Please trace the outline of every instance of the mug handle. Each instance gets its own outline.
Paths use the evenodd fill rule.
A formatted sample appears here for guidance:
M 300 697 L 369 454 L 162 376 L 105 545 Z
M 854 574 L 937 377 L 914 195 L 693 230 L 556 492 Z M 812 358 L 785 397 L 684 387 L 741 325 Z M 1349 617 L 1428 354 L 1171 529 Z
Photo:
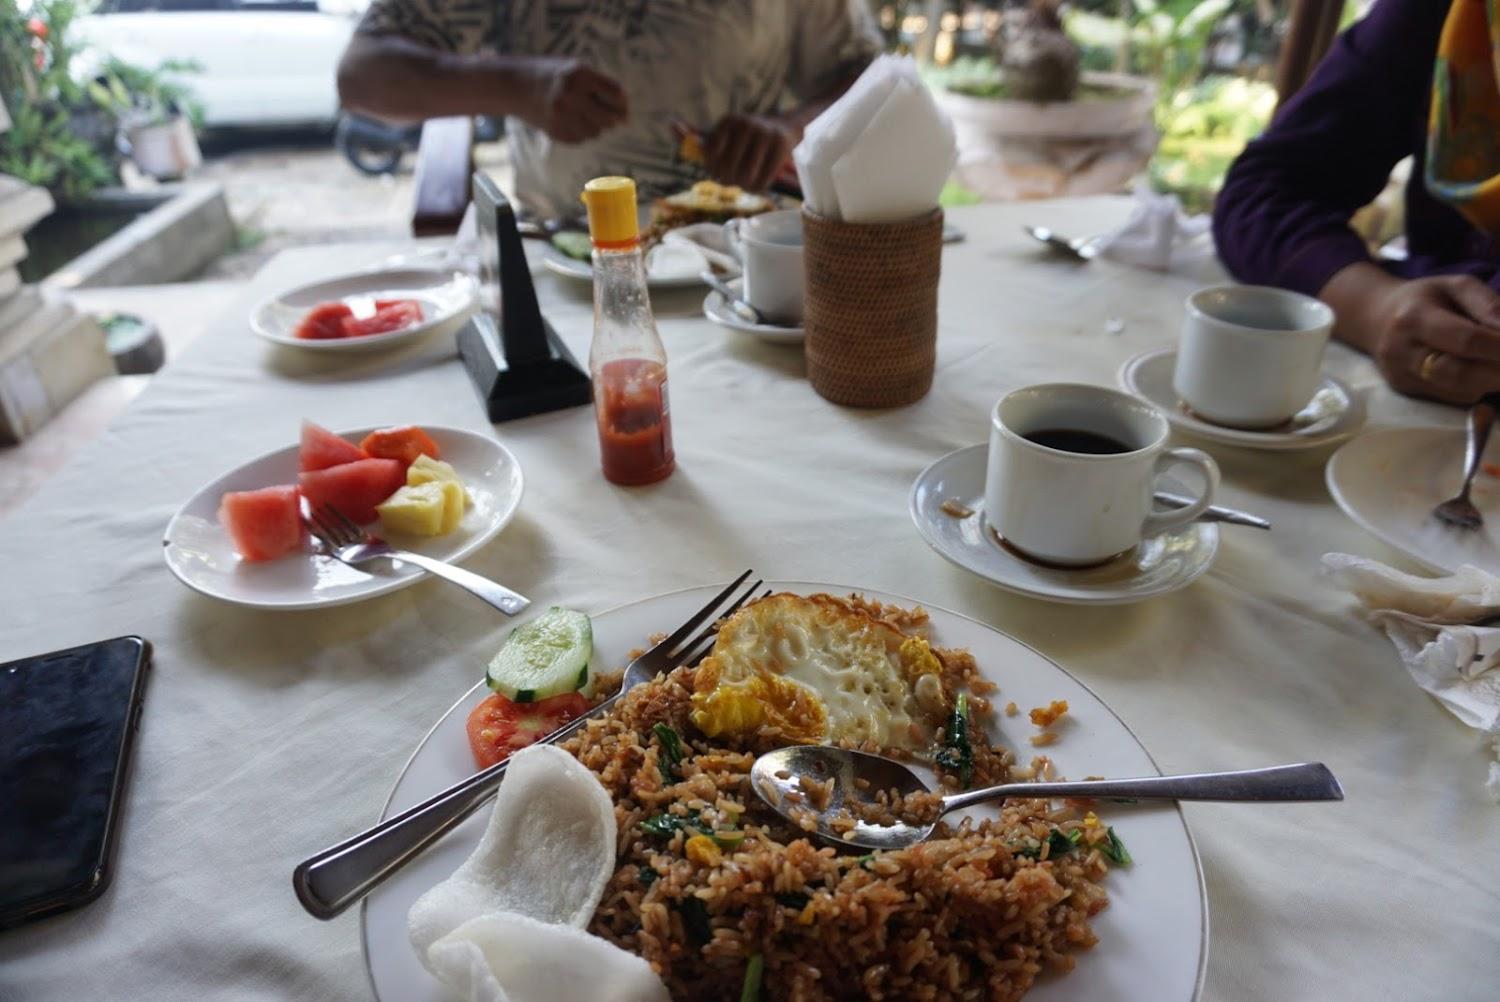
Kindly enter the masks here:
M 1142 532 L 1143 536 L 1153 536 L 1189 523 L 1203 514 L 1210 505 L 1219 484 L 1220 476 L 1218 468 L 1213 459 L 1201 450 L 1189 448 L 1174 448 L 1166 451 L 1157 458 L 1153 482 L 1173 465 L 1182 464 L 1197 467 L 1204 481 L 1202 494 L 1192 503 L 1183 508 L 1170 510 L 1153 510 L 1144 523 Z
M 723 228 L 726 242 L 732 255 L 740 261 L 742 268 L 745 258 L 743 247 L 744 238 L 739 230 L 745 221 L 743 217 L 736 217 L 724 223 Z

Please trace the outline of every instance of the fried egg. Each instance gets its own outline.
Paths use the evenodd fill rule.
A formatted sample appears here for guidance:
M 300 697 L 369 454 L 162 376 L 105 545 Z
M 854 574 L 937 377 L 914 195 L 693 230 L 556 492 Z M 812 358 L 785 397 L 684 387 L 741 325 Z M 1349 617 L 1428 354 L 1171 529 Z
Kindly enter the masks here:
M 800 596 L 781 592 L 748 605 L 722 623 L 713 650 L 696 669 L 690 718 L 706 736 L 746 736 L 768 728 L 792 743 L 869 742 L 879 748 L 924 753 L 946 708 L 939 663 L 925 638 L 908 635 L 842 600 L 828 595 Z

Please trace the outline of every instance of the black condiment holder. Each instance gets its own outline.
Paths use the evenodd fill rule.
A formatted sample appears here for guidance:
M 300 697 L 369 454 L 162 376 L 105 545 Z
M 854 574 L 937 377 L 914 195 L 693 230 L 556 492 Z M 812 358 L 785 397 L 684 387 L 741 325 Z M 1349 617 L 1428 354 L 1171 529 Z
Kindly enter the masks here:
M 457 334 L 458 352 L 485 405 L 490 421 L 499 422 L 591 403 L 591 381 L 540 309 L 513 208 L 493 181 L 478 171 L 473 176 L 473 197 L 479 230 L 481 308 Z

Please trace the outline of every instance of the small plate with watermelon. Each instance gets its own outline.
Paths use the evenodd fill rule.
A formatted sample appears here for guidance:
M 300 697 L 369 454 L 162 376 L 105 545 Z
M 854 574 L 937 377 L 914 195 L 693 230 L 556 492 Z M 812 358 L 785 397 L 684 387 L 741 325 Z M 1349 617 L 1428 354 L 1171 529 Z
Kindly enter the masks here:
M 357 352 L 393 347 L 422 336 L 467 313 L 474 305 L 474 284 L 466 275 L 442 270 L 400 268 L 362 272 L 304 285 L 268 298 L 251 311 L 250 326 L 257 335 L 279 345 L 324 352 Z
M 496 536 L 517 511 L 523 490 L 523 474 L 513 454 L 491 436 L 454 428 L 425 425 L 415 430 L 441 454 L 430 458 L 450 467 L 468 494 L 455 528 L 440 535 L 420 536 L 395 531 L 378 519 L 374 507 L 402 488 L 417 457 L 396 452 L 366 453 L 359 444 L 382 438 L 390 429 L 363 429 L 336 434 L 306 422 L 301 442 L 253 459 L 204 486 L 172 517 L 164 537 L 164 556 L 171 571 L 192 590 L 236 604 L 269 609 L 311 609 L 356 602 L 403 588 L 423 578 L 424 572 L 382 560 L 357 570 L 316 552 L 299 519 L 301 499 L 332 504 L 396 546 L 450 562 L 459 562 Z

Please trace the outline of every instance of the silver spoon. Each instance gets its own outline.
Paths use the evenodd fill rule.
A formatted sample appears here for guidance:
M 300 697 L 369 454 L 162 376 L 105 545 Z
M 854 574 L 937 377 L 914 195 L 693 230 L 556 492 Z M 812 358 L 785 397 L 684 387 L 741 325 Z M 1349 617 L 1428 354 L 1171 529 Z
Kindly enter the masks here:
M 1470 410 L 1468 416 L 1464 476 L 1459 494 L 1435 507 L 1433 514 L 1438 520 L 1460 529 L 1472 530 L 1483 526 L 1483 516 L 1469 498 L 1472 484 L 1481 466 L 1486 447 L 1500 404 L 1500 393 L 1490 393 L 1484 395 Z
M 1321 763 L 1306 763 L 1243 771 L 1091 781 L 1013 783 L 943 796 L 938 816 L 925 826 L 900 822 L 887 826 L 857 820 L 851 829 L 840 832 L 830 825 L 836 814 L 849 818 L 844 806 L 846 799 L 871 800 L 876 791 L 896 789 L 901 795 L 929 791 L 921 779 L 901 763 L 875 755 L 825 746 L 790 746 L 759 756 L 751 770 L 751 784 L 759 796 L 773 809 L 796 824 L 793 812 L 812 811 L 818 836 L 832 843 L 868 850 L 888 850 L 908 847 L 929 838 L 940 816 L 990 801 L 1017 798 L 1076 798 L 1278 802 L 1343 800 L 1342 788 L 1329 769 Z M 832 794 L 825 808 L 814 810 L 799 781 L 804 777 L 819 782 L 833 778 Z M 868 781 L 862 789 L 855 781 Z
M 1024 225 L 1023 228 L 1030 236 L 1062 254 L 1079 261 L 1090 262 L 1098 253 L 1097 238 L 1068 238 L 1046 227 L 1029 225 Z
M 723 298 L 728 309 L 745 322 L 758 325 L 766 325 L 768 322 L 762 313 L 747 301 L 743 299 L 722 279 L 710 269 L 704 269 L 700 275 L 703 281 Z

